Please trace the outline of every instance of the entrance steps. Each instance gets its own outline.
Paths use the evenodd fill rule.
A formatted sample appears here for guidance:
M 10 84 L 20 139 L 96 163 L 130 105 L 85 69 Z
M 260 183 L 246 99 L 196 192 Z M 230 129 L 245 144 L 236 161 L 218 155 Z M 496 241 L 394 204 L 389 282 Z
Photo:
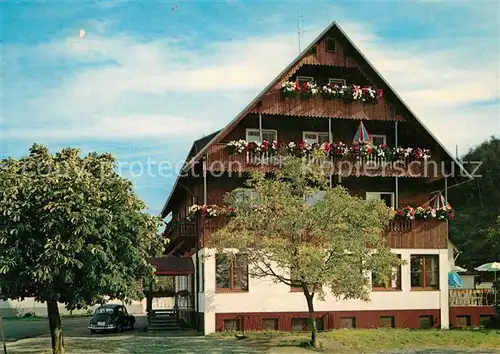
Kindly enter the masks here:
M 158 309 L 156 310 L 151 310 L 148 317 L 148 331 L 154 332 L 167 331 L 178 331 L 181 329 L 176 315 L 173 310 L 165 309 Z

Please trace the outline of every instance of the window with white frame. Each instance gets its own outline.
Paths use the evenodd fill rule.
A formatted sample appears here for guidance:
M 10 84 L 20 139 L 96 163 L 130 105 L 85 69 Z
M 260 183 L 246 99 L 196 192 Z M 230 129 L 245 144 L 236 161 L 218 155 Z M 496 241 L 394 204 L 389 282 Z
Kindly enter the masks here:
M 346 80 L 342 79 L 334 78 L 329 78 L 329 84 L 336 84 L 341 86 L 345 86 L 346 84 Z
M 235 190 L 236 196 L 236 197 L 239 201 L 254 200 L 254 201 L 258 200 L 258 194 L 256 190 L 255 189 L 245 188 L 239 188 Z
M 303 84 L 306 82 L 313 82 L 314 80 L 314 78 L 313 77 L 305 76 L 297 76 L 296 79 L 297 82 L 302 85 Z
M 305 200 L 306 204 L 311 205 L 311 206 L 315 204 L 324 198 L 326 192 L 324 191 L 317 191 L 317 192 L 306 197 Z
M 259 142 L 260 140 L 260 133 L 259 129 L 246 129 L 246 141 L 249 142 Z M 277 141 L 277 130 L 262 129 L 262 140 L 265 140 L 269 142 Z
M 378 134 L 375 134 L 371 135 L 371 145 L 374 146 L 386 145 L 387 144 L 386 135 Z
M 388 207 L 394 208 L 395 204 L 394 197 L 394 193 L 392 192 L 366 192 L 366 200 L 383 200 Z
M 325 142 L 329 142 L 329 133 L 321 132 L 303 132 L 303 140 L 307 142 L 309 144 L 318 143 L 316 144 L 321 144 Z

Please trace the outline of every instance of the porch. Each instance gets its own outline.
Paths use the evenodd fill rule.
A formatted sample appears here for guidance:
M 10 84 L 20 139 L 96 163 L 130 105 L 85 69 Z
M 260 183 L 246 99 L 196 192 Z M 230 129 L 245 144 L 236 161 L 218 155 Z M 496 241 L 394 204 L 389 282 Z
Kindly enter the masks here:
M 192 287 L 187 286 L 186 289 L 180 289 L 175 282 L 175 277 L 182 277 L 186 279 L 186 283 L 192 282 L 194 275 L 194 265 L 191 257 L 180 257 L 164 255 L 150 260 L 150 262 L 156 269 L 155 273 L 158 277 L 158 281 L 150 284 L 147 299 L 148 330 L 153 331 L 159 331 L 178 330 L 182 328 L 193 328 L 197 325 L 194 316 L 194 295 Z

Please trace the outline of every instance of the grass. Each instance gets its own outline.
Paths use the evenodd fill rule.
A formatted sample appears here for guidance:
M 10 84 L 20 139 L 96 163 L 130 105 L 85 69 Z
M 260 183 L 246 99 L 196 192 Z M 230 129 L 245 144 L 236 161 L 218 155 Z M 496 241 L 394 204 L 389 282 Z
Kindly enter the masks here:
M 364 353 L 377 352 L 389 350 L 428 349 L 457 349 L 477 352 L 481 350 L 492 350 L 500 352 L 500 333 L 493 330 L 421 330 L 399 329 L 360 329 L 356 330 L 335 330 L 319 334 L 321 349 L 328 352 Z M 309 333 L 249 332 L 245 341 L 256 343 L 270 347 L 307 347 L 307 343 L 310 337 Z M 223 333 L 218 333 L 214 336 L 221 337 L 230 335 Z
M 112 353 L 116 354 L 135 353 L 140 354 L 167 353 L 311 353 L 316 351 L 304 345 L 309 339 L 309 333 L 259 332 L 246 333 L 247 338 L 239 340 L 234 338 L 234 333 L 219 333 L 206 337 L 179 334 L 176 338 L 174 334 L 139 332 L 131 332 L 120 334 L 96 335 L 65 335 L 66 352 L 73 354 L 101 354 Z M 319 334 L 321 351 L 329 353 L 378 353 L 394 350 L 398 352 L 409 350 L 425 350 L 421 353 L 433 350 L 440 350 L 433 353 L 500 353 L 500 334 L 495 331 L 477 330 L 416 330 L 394 329 L 361 329 L 357 330 L 336 330 Z M 50 353 L 50 337 L 44 336 L 8 343 L 8 354 Z
M 6 317 L 1 319 L 4 321 L 35 321 L 42 320 L 46 319 L 46 317 L 34 316 L 25 316 L 19 317 L 15 316 L 17 317 Z

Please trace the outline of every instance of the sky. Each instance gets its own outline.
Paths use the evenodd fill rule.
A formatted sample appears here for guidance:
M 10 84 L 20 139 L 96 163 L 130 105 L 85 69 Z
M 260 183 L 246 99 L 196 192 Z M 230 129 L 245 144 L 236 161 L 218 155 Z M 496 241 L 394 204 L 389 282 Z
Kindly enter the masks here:
M 494 1 L 321 1 L 101 1 L 30 1 L 0 1 L 1 74 L 0 99 L 0 158 L 25 156 L 33 143 L 45 144 L 53 153 L 67 146 L 80 148 L 83 154 L 93 151 L 111 153 L 117 157 L 121 174 L 132 180 L 138 195 L 146 201 L 150 213 L 159 214 L 193 141 L 222 127 L 232 119 L 298 54 L 297 13 L 301 14 L 301 40 L 303 49 L 332 21 L 336 21 L 424 123 L 449 150 L 463 153 L 495 134 L 500 136 L 500 1 Z M 87 32 L 82 40 L 79 35 L 81 28 Z

